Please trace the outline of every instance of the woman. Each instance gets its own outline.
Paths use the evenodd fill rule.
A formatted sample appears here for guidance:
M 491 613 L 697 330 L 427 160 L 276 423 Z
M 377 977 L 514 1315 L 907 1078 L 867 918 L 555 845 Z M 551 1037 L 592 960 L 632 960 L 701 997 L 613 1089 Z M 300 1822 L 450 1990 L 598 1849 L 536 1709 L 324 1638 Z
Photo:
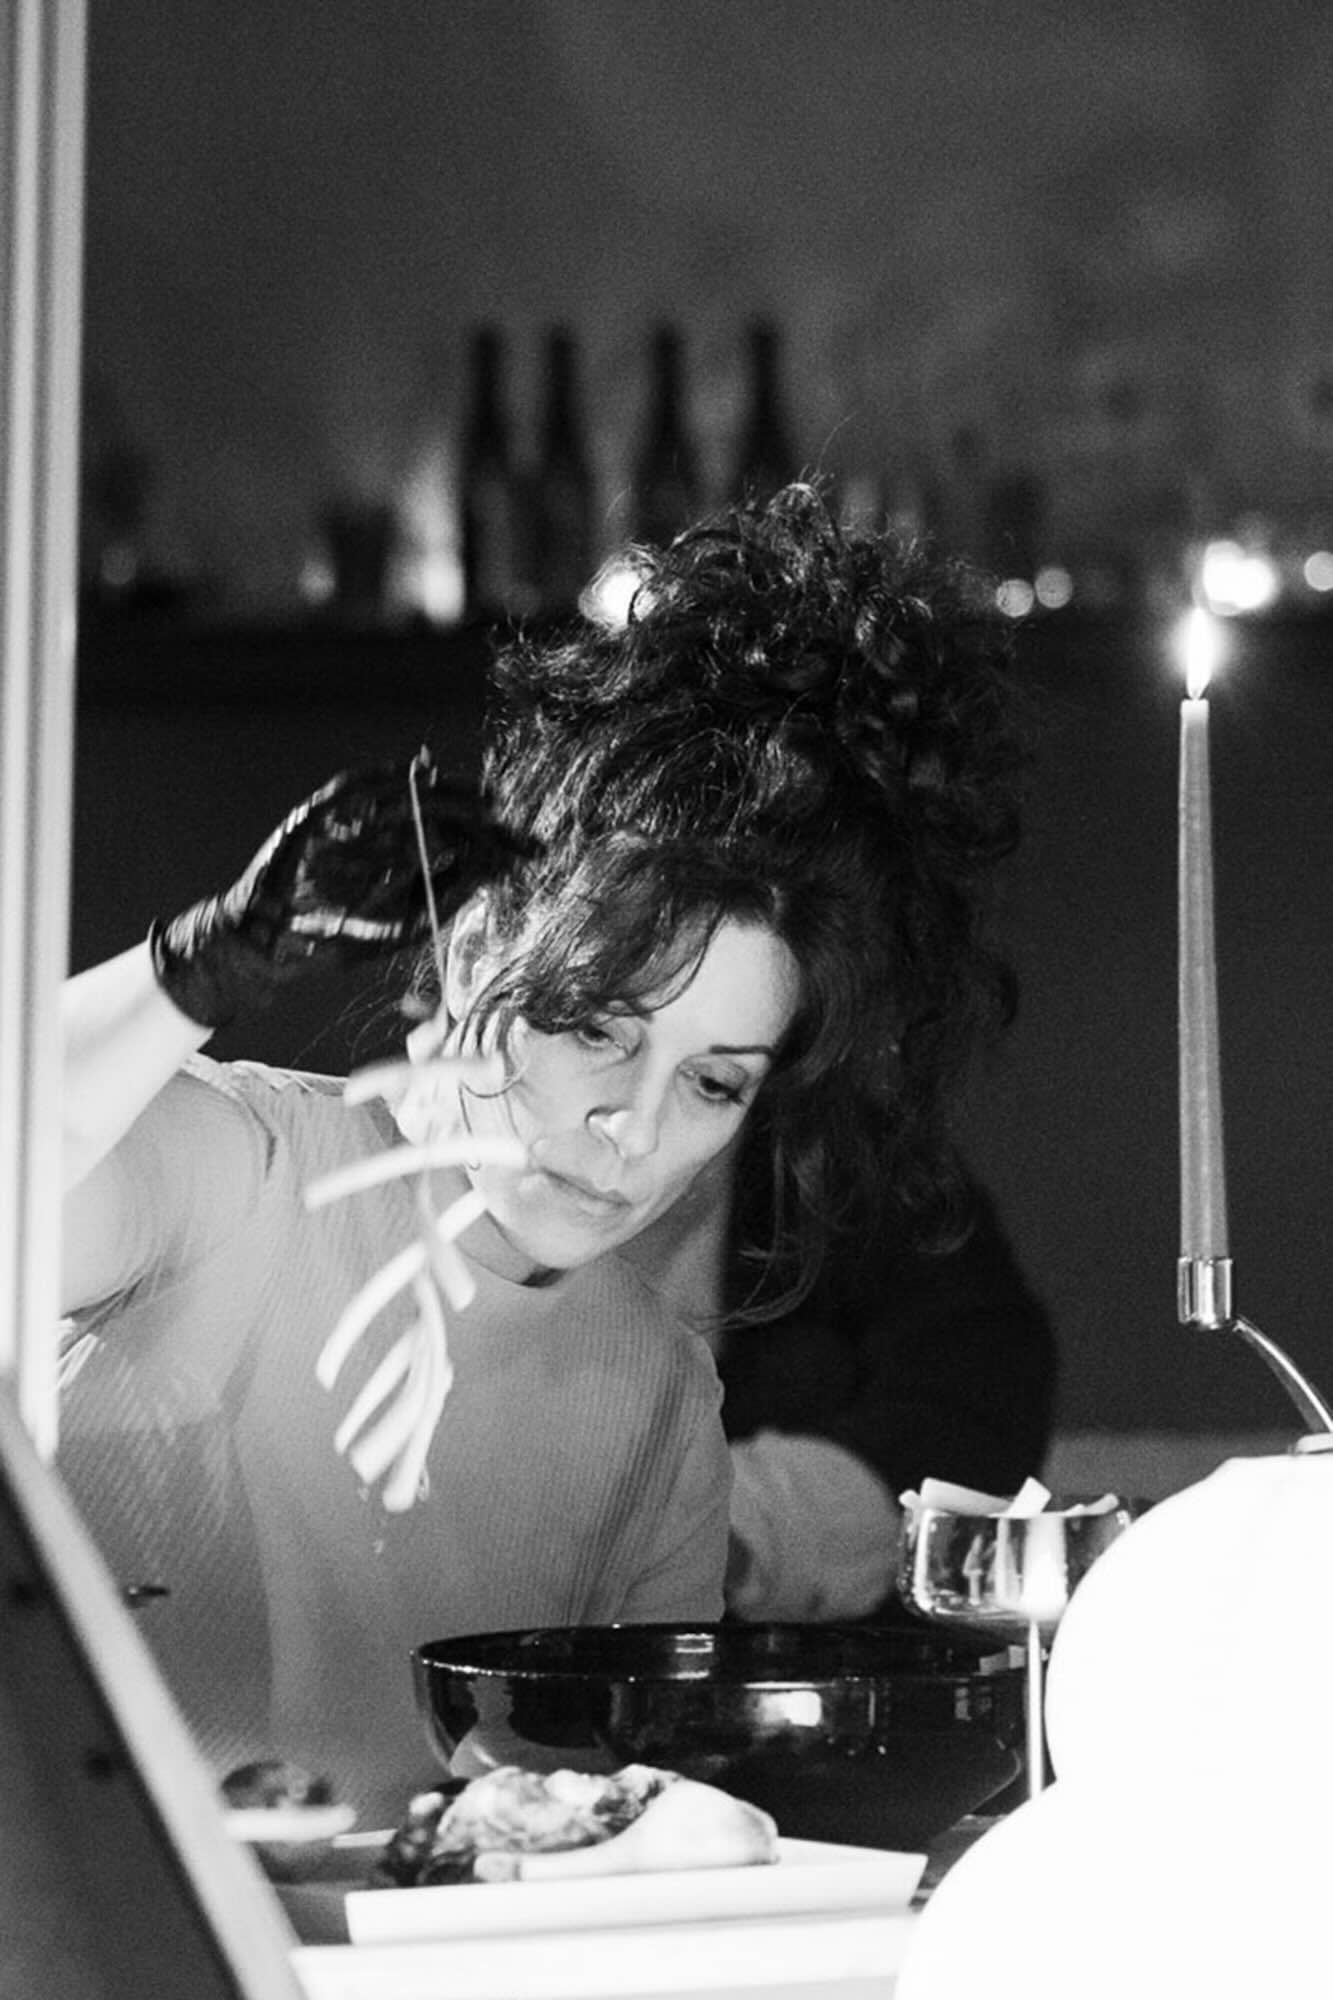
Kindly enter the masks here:
M 145 1623 L 168 1678 L 217 1769 L 276 1753 L 323 1771 L 367 1816 L 393 1818 L 426 1774 L 406 1656 L 424 1638 L 529 1624 L 714 1617 L 722 1610 L 730 1477 L 712 1357 L 630 1249 L 688 1227 L 743 1133 L 766 1157 L 771 1200 L 746 1246 L 746 1312 L 760 1319 L 810 1291 L 833 1225 L 948 1227 L 958 1181 L 945 1141 L 945 1100 L 980 1030 L 1003 1013 L 1007 979 L 984 941 L 985 881 L 1014 838 L 1016 745 L 1008 717 L 1003 624 L 970 574 L 880 536 L 841 532 L 816 492 L 798 487 L 705 524 L 649 557 L 628 623 L 510 647 L 498 660 L 478 814 L 428 773 L 340 781 L 293 814 L 232 891 L 153 931 L 147 944 L 70 982 L 68 1302 L 73 1328 L 61 1463 L 125 1585 L 165 1584 Z M 428 1015 L 418 1081 L 386 1080 L 387 1101 L 316 1078 L 199 1058 L 211 1030 L 311 965 L 420 943 L 434 913 L 448 934 L 422 954 L 414 999 Z M 394 1151 L 403 1137 L 432 1147 L 400 1178 Z M 342 1191 L 369 1156 L 377 1179 Z

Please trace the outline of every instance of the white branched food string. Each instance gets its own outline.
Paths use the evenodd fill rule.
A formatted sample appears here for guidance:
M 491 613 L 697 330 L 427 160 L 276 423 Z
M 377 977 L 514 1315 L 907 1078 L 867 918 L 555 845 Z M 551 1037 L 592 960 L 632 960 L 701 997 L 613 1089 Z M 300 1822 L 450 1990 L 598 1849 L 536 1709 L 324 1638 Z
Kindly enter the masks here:
M 306 1187 L 305 1202 L 310 1210 L 407 1176 L 416 1176 L 417 1239 L 386 1262 L 347 1304 L 316 1359 L 316 1378 L 326 1390 L 334 1389 L 344 1365 L 376 1319 L 403 1291 L 412 1290 L 417 1317 L 375 1366 L 336 1428 L 333 1445 L 368 1488 L 383 1479 L 382 1503 L 388 1512 L 405 1512 L 426 1492 L 428 1451 L 453 1380 L 444 1307 L 464 1311 L 475 1295 L 475 1281 L 455 1241 L 486 1210 L 483 1195 L 472 1187 L 437 1216 L 432 1206 L 430 1175 L 437 1168 L 488 1163 L 521 1164 L 526 1154 L 515 1136 L 466 1134 L 459 1121 L 458 1086 L 481 1070 L 494 1082 L 495 1058 L 439 1057 L 440 1033 L 432 1022 L 408 1037 L 409 1060 L 374 1065 L 348 1078 L 343 1098 L 350 1107 L 380 1096 L 393 1106 L 401 1130 L 410 1124 L 409 1143 L 337 1169 Z M 408 781 L 442 1005 L 445 957 L 417 783 L 424 751 L 409 766 Z M 441 1107 L 448 1113 L 445 1130 L 436 1125 Z

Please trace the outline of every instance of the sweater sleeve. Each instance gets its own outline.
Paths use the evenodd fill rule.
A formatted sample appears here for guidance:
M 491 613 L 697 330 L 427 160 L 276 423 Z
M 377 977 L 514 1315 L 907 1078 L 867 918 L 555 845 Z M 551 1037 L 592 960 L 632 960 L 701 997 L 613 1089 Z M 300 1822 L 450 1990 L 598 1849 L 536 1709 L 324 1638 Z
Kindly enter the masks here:
M 231 1242 L 257 1199 L 270 1163 L 271 1137 L 248 1105 L 229 1087 L 225 1068 L 196 1056 L 170 1080 L 99 1167 L 67 1198 L 65 1218 L 72 1272 L 71 1315 L 85 1323 L 138 1286 L 162 1290 Z
M 668 1503 L 662 1510 L 618 1616 L 628 1623 L 714 1621 L 723 1614 L 723 1584 L 730 1516 L 731 1468 L 725 1437 L 713 1409 L 696 1424 L 679 1465 Z
M 900 1513 L 882 1481 L 859 1457 L 820 1437 L 767 1430 L 733 1444 L 732 1542 L 727 1577 L 727 1609 L 744 1620 L 821 1620 L 857 1618 L 872 1612 L 888 1595 L 896 1572 Z
M 989 1198 L 978 1193 L 975 1228 L 961 1248 L 945 1255 L 903 1254 L 859 1288 L 828 1303 L 818 1295 L 787 1318 L 729 1334 L 722 1362 L 727 1432 L 733 1439 L 751 1438 L 763 1430 L 821 1438 L 844 1449 L 874 1473 L 893 1496 L 933 1475 L 990 1491 L 1011 1491 L 1040 1469 L 1052 1430 L 1058 1358 L 1050 1319 L 1020 1270 Z

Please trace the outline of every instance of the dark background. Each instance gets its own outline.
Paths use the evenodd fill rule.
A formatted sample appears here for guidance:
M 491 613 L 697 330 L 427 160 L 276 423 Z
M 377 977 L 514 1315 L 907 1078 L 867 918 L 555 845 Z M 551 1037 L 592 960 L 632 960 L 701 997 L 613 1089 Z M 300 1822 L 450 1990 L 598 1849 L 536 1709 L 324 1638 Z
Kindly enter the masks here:
M 690 407 L 708 479 L 717 484 L 739 415 L 742 323 L 761 311 L 781 325 L 787 409 L 803 464 L 874 481 L 879 496 L 968 547 L 978 522 L 976 477 L 1038 481 L 1044 561 L 1108 556 L 1132 582 L 1114 614 L 1037 617 L 1020 641 L 1040 728 L 1027 845 L 1008 878 L 1003 915 L 1024 982 L 1021 1018 L 1002 1055 L 975 1079 L 964 1128 L 1062 1332 L 1065 1425 L 1207 1431 L 1282 1426 L 1286 1408 L 1253 1359 L 1176 1325 L 1175 798 L 1179 681 L 1168 638 L 1196 538 L 1221 531 L 1288 557 L 1333 535 L 1333 21 L 1323 0 L 1274 0 L 1261 18 L 1227 0 L 935 0 L 634 0 L 281 0 L 91 0 L 83 575 L 96 586 L 108 549 L 128 555 L 139 598 L 86 606 L 80 664 L 72 957 L 80 965 L 139 936 L 150 918 L 228 880 L 293 800 L 342 765 L 431 741 L 466 765 L 479 711 L 485 634 L 458 624 L 457 444 L 466 330 L 491 317 L 508 333 L 516 435 L 531 440 L 541 330 L 561 318 L 577 331 L 603 548 L 620 533 L 650 323 L 672 316 L 688 336 Z M 1324 1217 L 1333 1111 L 1327 1056 L 1333 987 L 1326 891 L 1333 859 L 1333 635 L 1308 593 L 1270 618 L 1237 623 L 1213 700 L 1222 1017 L 1232 1225 L 1240 1306 L 1333 1388 L 1333 1244 Z M 317 516 L 333 493 L 392 504 L 402 531 L 381 625 L 351 625 L 308 607 L 322 558 Z M 241 1052 L 331 1067 L 370 1052 L 395 1024 L 330 993 L 247 1034 Z
M 609 544 L 623 518 L 627 453 L 644 397 L 644 340 L 657 316 L 675 318 L 687 338 L 691 414 L 708 474 L 716 478 L 736 424 L 746 318 L 766 312 L 782 326 L 788 414 L 801 460 L 835 473 L 871 469 L 910 504 L 930 488 L 952 540 L 973 526 L 955 446 L 989 479 L 1028 473 L 1044 482 L 1052 555 L 1101 539 L 1166 565 L 1190 516 L 1266 532 L 1329 527 L 1333 430 L 1333 14 L 1323 0 L 1115 0 L 570 0 L 90 0 L 85 442 L 90 465 L 138 463 L 141 555 L 242 605 L 285 611 L 318 545 L 317 512 L 334 492 L 392 501 L 403 516 L 402 596 L 447 603 L 456 551 L 450 503 L 467 329 L 491 318 L 509 337 L 509 396 L 519 445 L 530 442 L 543 327 L 562 318 L 577 331 L 602 530 Z

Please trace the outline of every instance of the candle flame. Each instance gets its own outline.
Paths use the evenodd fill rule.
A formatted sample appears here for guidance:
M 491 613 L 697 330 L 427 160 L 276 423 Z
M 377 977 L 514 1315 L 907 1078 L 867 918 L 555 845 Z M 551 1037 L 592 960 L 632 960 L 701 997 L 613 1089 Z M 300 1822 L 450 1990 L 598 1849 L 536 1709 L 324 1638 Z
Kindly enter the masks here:
M 1175 637 L 1175 650 L 1184 670 L 1187 692 L 1191 699 L 1198 699 L 1203 695 L 1220 661 L 1223 650 L 1223 634 L 1221 624 L 1215 615 L 1202 606 L 1195 606 L 1185 613 L 1178 625 Z

